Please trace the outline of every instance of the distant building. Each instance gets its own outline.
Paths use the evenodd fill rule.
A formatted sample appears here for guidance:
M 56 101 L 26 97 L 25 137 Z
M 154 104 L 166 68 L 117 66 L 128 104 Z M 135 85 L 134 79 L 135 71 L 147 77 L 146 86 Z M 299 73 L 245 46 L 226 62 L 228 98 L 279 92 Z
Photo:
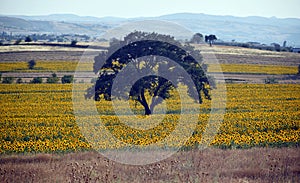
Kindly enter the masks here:
M 292 52 L 296 53 L 300 53 L 300 48 L 292 48 Z

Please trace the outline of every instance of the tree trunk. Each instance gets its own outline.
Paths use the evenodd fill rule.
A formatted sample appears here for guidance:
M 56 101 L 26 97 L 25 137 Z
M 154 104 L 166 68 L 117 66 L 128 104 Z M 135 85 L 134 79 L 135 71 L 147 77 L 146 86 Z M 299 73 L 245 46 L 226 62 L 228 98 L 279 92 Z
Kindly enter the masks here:
M 144 105 L 145 111 L 145 115 L 151 115 L 152 113 L 152 112 L 148 106 L 147 104 L 145 107 Z
M 143 105 L 145 111 L 145 115 L 151 115 L 152 113 L 152 111 L 151 111 L 147 102 L 144 94 L 144 89 L 143 91 L 142 89 L 141 94 L 138 101 Z

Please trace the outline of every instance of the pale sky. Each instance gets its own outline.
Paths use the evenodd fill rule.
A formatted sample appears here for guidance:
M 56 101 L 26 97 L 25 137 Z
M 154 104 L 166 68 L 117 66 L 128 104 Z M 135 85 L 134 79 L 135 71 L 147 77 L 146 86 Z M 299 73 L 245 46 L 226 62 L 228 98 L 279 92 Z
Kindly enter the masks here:
M 300 18 L 300 0 L 105 0 L 107 1 L 101 0 L 0 0 L 0 14 L 5 15 L 43 15 L 67 13 L 76 14 L 82 16 L 92 16 L 99 17 L 112 16 L 129 18 L 147 16 L 158 16 L 167 14 L 187 12 L 192 13 L 202 13 L 214 15 L 229 15 L 245 17 L 246 16 L 257 16 L 270 17 L 275 16 L 279 18 Z

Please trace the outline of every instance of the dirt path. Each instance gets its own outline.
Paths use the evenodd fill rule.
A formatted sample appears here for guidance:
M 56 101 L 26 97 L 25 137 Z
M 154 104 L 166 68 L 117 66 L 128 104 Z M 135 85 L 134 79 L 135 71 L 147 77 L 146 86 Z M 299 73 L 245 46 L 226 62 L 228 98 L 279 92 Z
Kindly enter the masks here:
M 224 77 L 225 81 L 231 83 L 265 83 L 265 80 L 269 78 L 273 78 L 280 83 L 291 83 L 300 84 L 300 78 L 299 76 L 289 75 L 276 75 L 258 74 L 230 74 L 226 73 L 222 75 L 223 74 L 217 73 L 213 74 L 214 77 L 217 81 L 222 82 L 222 77 Z
M 279 82 L 280 83 L 289 83 L 300 84 L 300 76 L 288 75 L 277 75 L 255 74 L 234 74 L 224 73 L 223 75 L 219 73 L 213 73 L 212 75 L 216 80 L 218 82 L 224 82 L 225 79 L 225 81 L 229 83 L 265 83 L 265 79 L 269 78 L 273 78 Z M 36 73 L 26 72 L 8 72 L 6 73 L 2 73 L 2 77 L 9 77 L 22 78 L 23 81 L 28 82 L 33 78 L 36 77 L 42 77 L 46 82 L 46 78 L 51 77 L 52 73 L 53 72 L 40 72 Z M 92 76 L 91 78 L 91 73 L 87 72 L 80 72 L 80 77 L 77 78 L 77 82 L 91 82 Z M 57 77 L 61 78 L 65 75 L 74 75 L 74 72 L 57 72 Z M 224 77 L 224 81 L 222 78 Z

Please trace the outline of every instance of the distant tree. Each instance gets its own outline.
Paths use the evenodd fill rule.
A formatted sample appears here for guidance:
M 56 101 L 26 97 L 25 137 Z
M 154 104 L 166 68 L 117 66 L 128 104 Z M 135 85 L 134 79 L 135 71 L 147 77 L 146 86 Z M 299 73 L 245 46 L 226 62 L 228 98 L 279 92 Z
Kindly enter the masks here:
M 2 83 L 7 84 L 12 84 L 14 82 L 15 78 L 13 77 L 4 77 Z
M 63 38 L 59 37 L 57 38 L 57 42 L 63 42 L 65 40 Z M 51 42 L 54 41 L 54 37 L 53 39 L 52 37 Z M 50 39 L 49 40 L 50 42 Z
M 213 42 L 218 39 L 217 38 L 215 35 L 208 35 L 210 36 L 205 36 L 205 42 L 209 43 L 210 45 L 211 47 L 213 43 Z
M 23 41 L 28 42 L 32 42 L 33 41 L 31 37 L 30 36 L 26 36 L 25 40 Z
M 35 60 L 30 60 L 28 63 L 28 67 L 29 69 L 33 69 L 34 68 L 36 64 Z
M 19 84 L 23 83 L 22 78 L 18 78 L 16 81 L 17 84 Z
M 61 79 L 61 81 L 63 84 L 68 83 L 72 83 L 74 78 L 74 76 L 72 75 L 64 75 Z
M 42 78 L 40 77 L 34 77 L 36 78 L 32 78 L 34 79 L 29 82 L 33 84 L 38 84 L 43 82 Z
M 75 46 L 77 44 L 77 40 L 72 40 L 71 42 L 71 46 Z
M 48 42 L 54 42 L 55 40 L 55 38 L 51 37 L 48 39 Z M 57 42 L 59 42 L 58 39 Z
M 53 73 L 52 76 L 53 77 L 48 77 L 46 83 L 58 83 L 59 79 L 56 74 L 57 73 Z
M 198 33 L 194 34 L 190 41 L 191 43 L 195 43 L 198 44 L 202 42 L 203 40 L 203 35 L 201 33 Z
M 2 81 L 2 73 L 0 71 L 0 81 Z
M 15 45 L 19 45 L 22 41 L 22 39 L 17 39 L 14 44 Z
M 152 33 L 140 32 L 136 31 L 129 34 L 124 38 L 124 41 L 115 41 L 109 45 L 108 52 L 101 52 L 94 60 L 94 72 L 99 73 L 99 77 L 94 87 L 87 90 L 86 98 L 94 97 L 95 100 L 111 100 L 112 85 L 114 84 L 114 79 L 123 67 L 134 70 L 151 70 L 155 69 L 156 74 L 140 78 L 132 86 L 128 86 L 127 91 L 131 91 L 128 93 L 122 92 L 125 86 L 116 85 L 116 89 L 114 92 L 118 93 L 121 98 L 125 98 L 129 96 L 131 99 L 141 104 L 144 108 L 145 115 L 150 115 L 153 113 L 154 107 L 162 102 L 166 99 L 171 97 L 171 92 L 180 82 L 188 87 L 188 94 L 193 98 L 200 103 L 202 103 L 201 93 L 203 93 L 206 99 L 210 99 L 209 90 L 204 86 L 208 83 L 208 79 L 205 75 L 201 65 L 198 61 L 202 62 L 202 58 L 199 52 L 190 46 L 185 46 L 182 50 L 182 45 L 171 36 Z M 157 55 L 170 58 L 176 62 L 189 73 L 194 84 L 193 86 L 184 79 L 176 78 L 176 80 L 172 82 L 158 75 L 160 73 L 170 72 L 172 76 L 178 72 L 179 68 L 172 65 L 164 59 L 160 59 Z M 134 78 L 136 74 L 135 72 L 129 72 L 127 76 L 129 78 Z M 146 94 L 150 95 L 150 99 L 146 99 Z M 144 58 L 143 56 L 152 55 L 151 57 Z M 130 61 L 131 65 L 127 65 Z M 102 66 L 103 61 L 105 64 Z M 138 58 L 143 57 L 143 59 Z
M 286 46 L 287 41 L 284 41 L 283 44 L 283 48 L 287 47 Z
M 296 74 L 300 75 L 300 63 L 298 66 L 298 73 Z
M 276 43 L 272 43 L 271 45 L 274 46 L 275 51 L 281 52 L 280 51 L 281 49 L 280 44 Z
M 32 34 L 30 38 L 33 40 L 31 41 L 36 41 L 34 42 L 38 41 L 38 40 L 40 36 L 37 34 L 33 34 L 33 36 Z

